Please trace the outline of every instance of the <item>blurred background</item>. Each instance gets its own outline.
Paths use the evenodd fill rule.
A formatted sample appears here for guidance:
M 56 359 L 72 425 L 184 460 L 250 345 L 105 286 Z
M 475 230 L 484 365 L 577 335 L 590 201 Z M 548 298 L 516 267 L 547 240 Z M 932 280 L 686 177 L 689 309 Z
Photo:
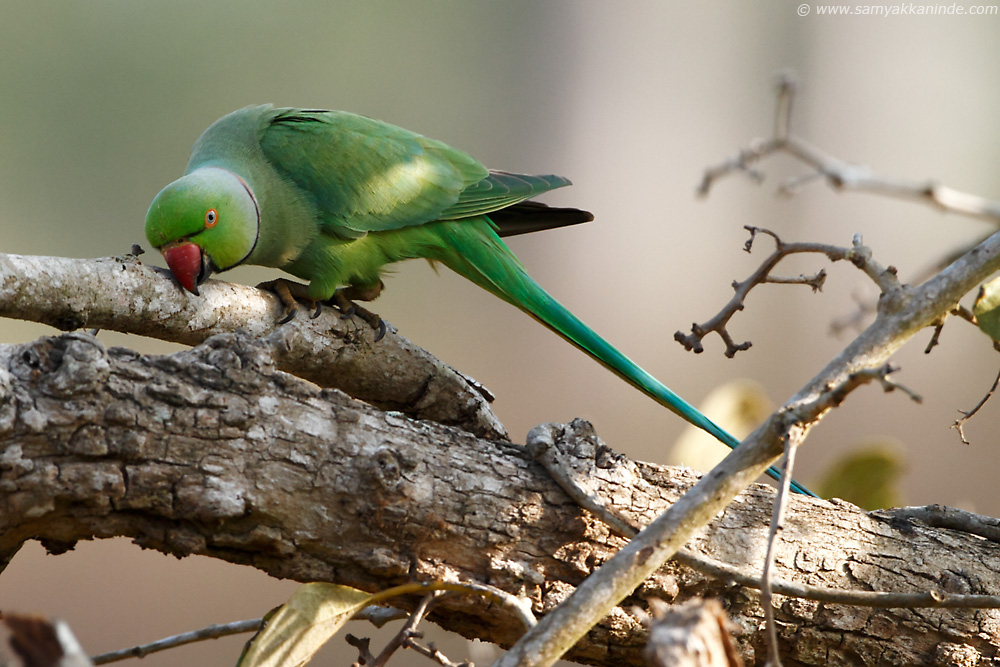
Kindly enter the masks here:
M 870 195 L 836 193 L 817 183 L 790 200 L 774 195 L 779 183 L 804 171 L 785 157 L 766 162 L 763 186 L 738 177 L 719 182 L 707 200 L 694 196 L 702 171 L 773 128 L 775 73 L 792 69 L 801 82 L 793 119 L 794 131 L 843 160 L 867 164 L 883 175 L 919 180 L 929 178 L 987 197 L 1000 198 L 1000 16 L 839 16 L 801 15 L 796 2 L 529 1 L 171 2 L 94 1 L 3 3 L 0 18 L 0 252 L 85 257 L 121 254 L 142 243 L 145 208 L 159 189 L 182 173 L 192 142 L 214 119 L 251 102 L 350 110 L 398 124 L 461 148 L 495 169 L 568 175 L 575 183 L 545 201 L 592 210 L 597 220 L 584 226 L 511 239 L 510 245 L 540 283 L 606 338 L 696 405 L 718 386 L 740 378 L 755 380 L 775 403 L 786 400 L 849 342 L 852 331 L 831 335 L 831 322 L 852 315 L 877 292 L 855 269 L 809 257 L 782 266 L 781 275 L 828 269 L 827 286 L 819 295 L 800 285 L 756 289 L 729 328 L 737 341 L 750 339 L 754 347 L 729 361 L 718 338 L 708 338 L 704 355 L 686 353 L 672 335 L 714 315 L 771 248 L 763 238 L 752 256 L 742 252 L 746 224 L 770 227 L 787 240 L 849 245 L 855 232 L 907 281 L 942 256 L 990 231 L 986 223 Z M 488 386 L 497 396 L 494 408 L 517 442 L 537 423 L 586 417 L 610 446 L 635 458 L 664 463 L 684 424 L 521 313 L 454 275 L 413 261 L 395 268 L 374 308 L 410 339 Z M 965 323 L 952 321 L 932 354 L 924 355 L 929 329 L 895 357 L 896 379 L 924 396 L 923 405 L 872 386 L 861 389 L 816 428 L 798 455 L 797 479 L 812 484 L 859 447 L 876 441 L 900 469 L 899 504 L 942 503 L 1000 515 L 996 453 L 1000 400 L 988 405 L 965 430 L 972 444 L 964 446 L 949 425 L 987 391 L 1000 365 L 987 339 Z M 248 568 L 197 558 L 178 560 L 115 540 L 84 544 L 57 558 L 28 543 L 0 577 L 0 609 L 63 617 L 91 654 L 221 622 L 259 616 L 289 595 L 294 583 L 274 581 Z M 233 664 L 245 636 L 146 657 L 145 666 Z M 0 343 L 19 343 L 56 332 L 43 326 L 2 320 Z M 164 354 L 177 346 L 102 332 L 104 343 Z M 250 284 L 274 276 L 274 271 L 244 268 L 222 277 Z M 339 642 L 337 665 L 354 659 Z M 470 657 L 488 662 L 488 649 L 473 649 Z

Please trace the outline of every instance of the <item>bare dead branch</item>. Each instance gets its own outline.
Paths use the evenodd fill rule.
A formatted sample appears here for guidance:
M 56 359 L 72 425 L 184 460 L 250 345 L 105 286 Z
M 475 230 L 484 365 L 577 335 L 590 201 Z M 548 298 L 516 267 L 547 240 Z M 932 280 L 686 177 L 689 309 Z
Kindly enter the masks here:
M 871 251 L 862 244 L 860 236 L 856 234 L 851 248 L 814 243 L 785 243 L 776 233 L 763 228 L 744 226 L 751 234 L 744 247 L 747 252 L 751 251 L 758 233 L 769 235 L 775 242 L 775 249 L 748 278 L 741 282 L 733 282 L 734 295 L 718 314 L 702 324 L 694 323 L 689 334 L 677 331 L 673 337 L 690 352 L 701 353 L 704 349 L 702 342 L 705 336 L 712 332 L 718 334 L 726 345 L 725 355 L 731 359 L 736 353 L 750 348 L 752 343 L 748 341 L 735 345 L 727 326 L 734 314 L 744 309 L 747 296 L 754 287 L 767 283 L 782 284 L 802 284 L 810 286 L 814 292 L 821 289 L 826 277 L 825 269 L 812 276 L 786 277 L 775 277 L 770 274 L 784 258 L 794 254 L 809 253 L 822 254 L 832 262 L 847 260 L 868 276 L 884 293 L 898 288 L 900 284 L 893 267 L 883 267 L 872 259 Z
M 926 203 L 939 210 L 983 219 L 1000 226 L 1000 202 L 957 190 L 931 181 L 915 182 L 881 176 L 865 166 L 849 164 L 828 154 L 791 133 L 791 115 L 796 87 L 785 77 L 779 81 L 774 136 L 767 140 L 756 139 L 732 157 L 706 170 L 696 192 L 701 196 L 707 196 L 715 182 L 734 173 L 749 175 L 755 182 L 762 182 L 765 178 L 755 165 L 766 158 L 779 153 L 790 155 L 813 170 L 808 173 L 785 182 L 779 189 L 779 194 L 790 195 L 812 181 L 823 179 L 835 190 L 852 190 Z
M 416 632 L 416 628 L 426 615 L 439 592 L 432 592 L 424 597 L 418 606 L 410 615 L 406 622 L 397 634 L 393 636 L 380 653 L 369 664 L 373 667 L 383 667 L 394 653 L 400 648 L 407 647 L 409 641 Z
M 1000 371 L 998 374 L 987 393 L 983 397 L 970 411 L 960 411 L 963 416 L 959 419 L 955 421 L 952 427 L 958 431 L 961 440 L 963 444 L 969 445 L 970 443 L 967 439 L 964 432 L 964 426 L 990 399 L 996 391 L 1000 380 Z
M 496 667 L 549 665 L 573 645 L 616 604 L 698 533 L 702 527 L 778 457 L 787 438 L 799 443 L 830 409 L 836 406 L 830 387 L 848 386 L 859 372 L 879 368 L 909 339 L 956 307 L 960 299 L 1000 267 L 1000 234 L 994 234 L 916 288 L 898 284 L 891 270 L 881 272 L 885 284 L 875 321 L 770 418 L 680 500 L 648 526 L 602 568 L 578 586 L 573 595 L 524 635 L 517 645 L 496 663 Z M 869 259 L 859 252 L 856 259 L 866 265 Z
M 887 363 L 879 367 L 862 369 L 851 373 L 839 385 L 829 388 L 826 392 L 830 405 L 834 407 L 840 405 L 853 390 L 860 386 L 877 380 L 887 394 L 898 389 L 904 392 L 916 403 L 922 402 L 922 397 L 911 390 L 889 378 L 890 375 L 898 369 Z
M 263 619 L 253 619 L 222 624 L 216 624 L 194 631 L 176 635 L 145 644 L 97 655 L 91 658 L 94 665 L 106 664 L 131 658 L 142 658 L 153 653 L 200 641 L 256 631 L 260 629 Z
M 969 534 L 978 536 L 995 543 L 1000 544 L 1000 519 L 978 514 L 955 508 L 936 504 L 920 507 L 908 507 L 878 510 L 872 515 L 896 519 L 917 520 L 929 526 L 954 530 Z
M 765 611 L 768 663 L 772 667 L 781 667 L 781 662 L 772 590 L 772 580 L 775 563 L 774 559 L 779 535 L 783 529 L 794 465 L 794 456 L 799 442 L 793 442 L 789 437 L 784 444 L 784 452 L 781 469 L 781 480 L 775 500 L 768 532 L 766 553 L 760 583 L 761 603 Z

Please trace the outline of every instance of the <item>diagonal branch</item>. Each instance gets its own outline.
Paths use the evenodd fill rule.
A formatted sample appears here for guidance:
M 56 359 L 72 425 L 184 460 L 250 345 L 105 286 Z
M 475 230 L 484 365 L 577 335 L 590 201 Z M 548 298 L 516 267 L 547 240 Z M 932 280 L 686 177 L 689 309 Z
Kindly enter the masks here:
M 782 453 L 782 444 L 789 441 L 796 447 L 829 410 L 836 406 L 830 387 L 847 387 L 851 378 L 861 378 L 887 363 L 890 357 L 921 329 L 934 325 L 955 308 L 959 300 L 1000 268 L 1000 233 L 995 233 L 961 256 L 935 276 L 914 288 L 899 284 L 882 293 L 875 321 L 693 488 L 621 550 L 606 565 L 582 583 L 571 597 L 524 635 L 513 649 L 495 663 L 495 667 L 550 665 L 579 640 L 600 619 L 694 537 Z

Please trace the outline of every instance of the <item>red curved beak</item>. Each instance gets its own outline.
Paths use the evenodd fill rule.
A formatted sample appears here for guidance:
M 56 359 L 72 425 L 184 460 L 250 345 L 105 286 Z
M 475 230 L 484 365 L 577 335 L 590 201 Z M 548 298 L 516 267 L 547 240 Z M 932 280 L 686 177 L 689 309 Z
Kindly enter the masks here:
M 183 288 L 197 295 L 198 293 L 197 284 L 203 280 L 202 275 L 204 266 L 201 249 L 194 243 L 189 241 L 161 249 L 162 253 L 171 272 Z

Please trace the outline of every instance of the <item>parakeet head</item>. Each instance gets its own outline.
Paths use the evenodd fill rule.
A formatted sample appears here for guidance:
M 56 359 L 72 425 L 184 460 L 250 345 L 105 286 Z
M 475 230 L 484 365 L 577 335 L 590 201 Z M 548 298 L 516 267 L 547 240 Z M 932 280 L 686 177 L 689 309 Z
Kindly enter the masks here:
M 154 199 L 146 215 L 145 230 L 148 241 L 162 253 L 172 274 L 185 289 L 197 294 L 197 286 L 209 277 L 212 272 L 232 268 L 247 258 L 256 244 L 259 230 L 259 211 L 255 197 L 245 181 L 229 170 L 205 166 L 167 185 Z

